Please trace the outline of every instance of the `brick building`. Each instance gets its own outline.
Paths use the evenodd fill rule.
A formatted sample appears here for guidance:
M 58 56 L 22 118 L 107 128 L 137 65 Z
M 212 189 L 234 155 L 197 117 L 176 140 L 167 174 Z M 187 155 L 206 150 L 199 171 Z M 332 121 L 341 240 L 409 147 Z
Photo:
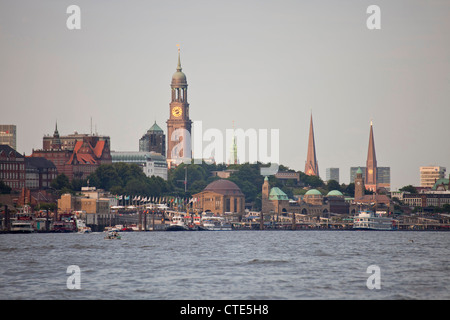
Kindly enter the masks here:
M 43 140 L 43 149 L 39 150 L 33 150 L 32 157 L 42 157 L 54 163 L 56 167 L 58 174 L 65 174 L 71 182 L 74 179 L 86 179 L 92 173 L 102 164 L 111 164 L 112 160 L 110 152 L 110 141 L 109 137 L 95 135 L 77 134 L 60 137 L 57 126 L 52 138 L 45 136 Z
M 0 179 L 8 186 L 14 190 L 20 190 L 25 187 L 25 157 L 8 145 L 2 144 L 0 147 Z

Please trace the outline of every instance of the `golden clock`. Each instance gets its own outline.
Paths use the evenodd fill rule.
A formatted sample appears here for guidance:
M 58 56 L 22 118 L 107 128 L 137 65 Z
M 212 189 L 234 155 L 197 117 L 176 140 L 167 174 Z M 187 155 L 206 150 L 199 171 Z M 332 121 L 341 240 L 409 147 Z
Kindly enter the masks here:
M 172 109 L 172 113 L 174 117 L 180 117 L 182 114 L 182 108 L 178 106 L 177 106 Z

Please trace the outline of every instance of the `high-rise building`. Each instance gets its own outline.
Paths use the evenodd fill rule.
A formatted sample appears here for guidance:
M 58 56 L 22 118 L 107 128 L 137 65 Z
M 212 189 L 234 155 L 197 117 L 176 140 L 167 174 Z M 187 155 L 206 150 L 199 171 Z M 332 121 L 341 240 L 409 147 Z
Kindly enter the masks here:
M 153 152 L 158 153 L 165 157 L 166 151 L 165 135 L 162 129 L 157 125 L 155 120 L 155 122 L 153 125 L 142 137 L 139 141 L 139 152 Z
M 337 181 L 339 184 L 339 168 L 326 168 L 326 181 L 333 180 Z
M 310 123 L 310 127 L 308 144 L 307 157 L 305 165 L 305 169 L 304 173 L 308 175 L 312 175 L 319 176 L 319 171 L 317 159 L 316 155 L 315 144 L 313 125 L 312 115 L 311 113 Z
M 7 145 L 16 150 L 16 125 L 0 125 L 0 145 Z
M 171 89 L 170 117 L 167 121 L 168 148 L 167 153 L 167 161 L 169 166 L 176 165 L 192 158 L 191 137 L 191 128 L 192 122 L 189 117 L 189 105 L 187 97 L 187 88 L 188 86 L 186 76 L 182 71 L 180 59 L 180 51 L 178 47 L 178 63 L 176 71 L 172 76 Z
M 445 178 L 446 171 L 446 167 L 436 166 L 424 166 L 420 167 L 420 186 L 423 187 L 433 187 L 435 183 L 438 179 L 442 179 Z

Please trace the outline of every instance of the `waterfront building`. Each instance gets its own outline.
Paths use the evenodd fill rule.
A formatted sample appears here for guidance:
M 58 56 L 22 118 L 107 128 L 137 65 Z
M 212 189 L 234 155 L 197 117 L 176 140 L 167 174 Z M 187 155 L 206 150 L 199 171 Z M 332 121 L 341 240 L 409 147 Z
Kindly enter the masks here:
M 299 196 L 297 200 L 290 200 L 288 197 L 280 188 L 276 187 L 271 188 L 267 177 L 265 177 L 262 187 L 262 214 L 277 215 L 300 214 L 306 216 L 306 215 L 318 217 L 328 216 L 331 214 L 349 214 L 350 210 L 355 211 L 355 207 L 346 201 L 342 193 L 337 190 L 331 190 L 325 197 L 318 189 L 310 189 L 303 196 Z
M 445 178 L 446 169 L 445 167 L 437 166 L 424 166 L 420 167 L 420 186 L 423 187 L 433 187 L 437 180 Z
M 162 129 L 157 125 L 156 120 L 152 127 L 143 135 L 139 141 L 139 152 L 153 152 L 158 153 L 165 157 L 166 153 L 166 148 L 165 135 Z
M 42 157 L 53 162 L 57 168 L 58 174 L 65 174 L 71 182 L 74 179 L 85 179 L 98 168 L 102 164 L 112 164 L 110 149 L 110 138 L 105 136 L 82 134 L 74 133 L 76 134 L 65 136 L 60 136 L 56 124 L 54 133 L 52 137 L 44 136 L 43 141 L 43 149 L 37 150 L 33 150 L 32 157 Z
M 245 196 L 237 185 L 232 181 L 224 179 L 220 179 L 214 181 L 207 185 L 203 191 L 192 196 L 194 200 L 193 205 L 193 209 L 199 213 L 208 212 L 219 215 L 236 215 L 241 216 L 244 214 L 245 206 Z
M 314 134 L 313 123 L 312 115 L 311 113 L 310 124 L 309 137 L 308 144 L 307 157 L 305 165 L 305 169 L 304 173 L 308 175 L 312 175 L 319 176 L 319 171 L 317 159 L 316 155 L 315 144 Z
M 130 164 L 136 164 L 141 167 L 143 171 L 148 177 L 155 176 L 160 177 L 167 181 L 168 177 L 168 171 L 166 159 L 163 155 L 152 151 L 148 152 L 118 151 L 112 151 L 111 154 L 112 159 L 112 163 L 124 162 Z
M 13 149 L 15 150 L 17 149 L 16 140 L 16 125 L 0 125 L 0 145 L 4 144 L 9 146 Z
M 326 168 L 326 181 L 334 180 L 338 182 L 339 184 L 339 168 Z
M 19 190 L 25 187 L 25 157 L 10 146 L 5 144 L 0 144 L 0 180 L 2 181 L 13 190 Z
M 170 114 L 167 124 L 168 145 L 167 154 L 167 160 L 169 167 L 178 165 L 184 160 L 188 160 L 192 159 L 191 134 L 191 130 L 192 122 L 189 117 L 189 105 L 187 97 L 187 87 L 188 87 L 186 75 L 182 71 L 180 59 L 180 51 L 178 47 L 178 63 L 176 71 L 172 76 L 171 89 L 171 101 L 169 106 Z
M 85 221 L 87 225 L 92 227 L 94 231 L 98 231 L 110 223 L 111 219 L 115 216 L 110 210 L 111 206 L 117 206 L 117 199 L 108 192 L 94 187 L 83 187 L 81 191 L 81 195 L 63 194 L 58 201 L 58 214 L 73 213 L 77 214 L 77 216 Z
M 54 163 L 42 157 L 33 157 L 29 156 L 25 158 L 25 166 L 26 170 L 25 177 L 25 188 L 30 189 L 46 189 L 50 187 L 52 182 L 57 176 L 57 169 Z

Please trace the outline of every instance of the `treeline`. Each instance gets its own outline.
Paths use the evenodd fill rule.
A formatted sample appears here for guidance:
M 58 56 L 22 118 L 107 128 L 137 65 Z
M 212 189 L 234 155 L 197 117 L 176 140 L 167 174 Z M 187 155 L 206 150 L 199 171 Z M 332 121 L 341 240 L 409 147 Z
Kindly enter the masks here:
M 259 163 L 251 164 L 247 163 L 227 166 L 223 164 L 208 164 L 204 162 L 200 164 L 182 164 L 169 170 L 167 181 L 159 177 L 147 177 L 138 165 L 121 163 L 102 165 L 85 180 L 74 180 L 70 182 L 66 176 L 60 174 L 52 183 L 52 187 L 61 192 L 75 192 L 80 191 L 82 186 L 91 186 L 108 191 L 116 195 L 142 196 L 147 197 L 160 196 L 190 197 L 203 190 L 209 183 L 220 178 L 213 174 L 216 171 L 231 170 L 230 180 L 237 184 L 244 194 L 247 203 L 252 203 L 255 210 L 260 209 L 261 205 L 261 193 L 264 177 L 259 173 L 263 164 Z M 273 176 L 269 176 L 270 187 L 279 187 L 291 198 L 295 195 L 302 195 L 310 188 L 315 188 L 325 194 L 332 190 L 338 190 L 349 196 L 354 196 L 354 183 L 347 185 L 332 180 L 326 183 L 319 177 L 307 175 L 299 171 L 300 183 L 290 179 L 285 183 Z M 281 164 L 278 171 L 296 172 Z

